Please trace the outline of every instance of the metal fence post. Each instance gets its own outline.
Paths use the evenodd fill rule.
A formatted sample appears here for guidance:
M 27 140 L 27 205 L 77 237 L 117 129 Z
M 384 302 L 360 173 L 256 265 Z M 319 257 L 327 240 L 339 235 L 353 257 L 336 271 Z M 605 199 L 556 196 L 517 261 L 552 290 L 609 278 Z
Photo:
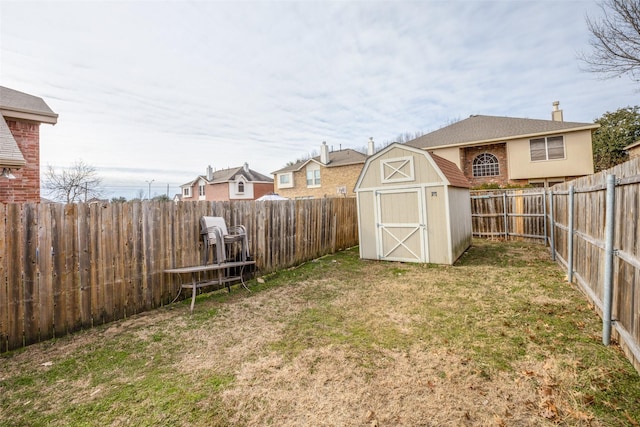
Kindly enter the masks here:
M 550 236 L 551 257 L 553 261 L 556 261 L 555 242 L 555 227 L 554 204 L 554 197 L 553 190 L 550 190 L 550 197 L 549 201 L 550 209 Z
M 547 194 L 546 189 L 543 189 L 542 197 L 543 207 L 543 229 L 545 240 L 545 246 L 548 238 L 547 233 L 547 204 L 546 200 Z
M 602 341 L 605 346 L 610 344 L 612 321 L 613 272 L 614 241 L 615 221 L 615 175 L 612 174 L 607 176 L 606 185 L 605 237 L 605 259 L 603 301 L 603 332 Z
M 503 216 L 504 226 L 505 240 L 508 240 L 508 226 L 507 205 L 507 197 L 506 192 L 503 192 Z
M 568 282 L 573 284 L 573 252 L 574 230 L 574 199 L 575 189 L 573 185 L 570 185 L 569 190 L 569 197 L 568 206 L 569 210 L 568 227 L 568 267 L 567 265 L 568 273 Z

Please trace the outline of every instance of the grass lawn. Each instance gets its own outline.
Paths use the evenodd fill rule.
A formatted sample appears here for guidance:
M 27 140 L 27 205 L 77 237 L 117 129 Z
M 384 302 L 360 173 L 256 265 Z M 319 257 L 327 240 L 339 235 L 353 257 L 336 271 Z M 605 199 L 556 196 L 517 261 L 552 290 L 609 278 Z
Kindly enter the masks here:
M 576 287 L 567 283 L 545 248 L 536 244 L 477 241 L 455 266 L 420 265 L 359 260 L 357 247 L 266 277 L 263 285 L 252 281 L 250 293 L 242 288 L 200 295 L 192 316 L 187 301 L 0 356 L 0 426 L 248 426 L 261 425 L 284 426 L 553 426 L 632 426 L 640 424 L 640 378 L 617 346 L 604 347 L 601 343 L 601 321 Z

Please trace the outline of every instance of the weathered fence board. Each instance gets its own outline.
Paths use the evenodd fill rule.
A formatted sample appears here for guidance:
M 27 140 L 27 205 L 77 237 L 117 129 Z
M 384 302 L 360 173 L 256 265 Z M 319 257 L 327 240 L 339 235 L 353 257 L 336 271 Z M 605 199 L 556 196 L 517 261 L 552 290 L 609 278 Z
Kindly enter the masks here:
M 612 318 L 616 333 L 623 349 L 639 371 L 640 369 L 640 228 L 638 223 L 640 211 L 640 159 L 635 159 L 603 172 L 567 183 L 554 186 L 548 197 L 553 197 L 554 211 L 549 213 L 556 223 L 550 233 L 554 233 L 555 241 L 555 255 L 566 268 L 570 267 L 567 263 L 569 247 L 567 243 L 571 237 L 574 242 L 574 248 L 572 272 L 585 293 L 602 315 L 604 299 L 604 279 L 606 256 L 604 242 L 606 238 L 605 222 L 606 218 L 606 176 L 612 174 L 618 179 L 615 189 L 615 203 L 614 208 L 615 226 L 614 230 L 613 285 Z M 569 230 L 569 201 L 568 192 L 569 186 L 575 187 L 574 230 Z
M 235 202 L 192 202 L 175 204 L 171 202 L 136 202 L 109 204 L 16 204 L 0 205 L 0 351 L 5 351 L 95 325 L 102 324 L 169 303 L 178 295 L 180 284 L 177 279 L 163 273 L 164 269 L 202 264 L 203 248 L 200 236 L 199 220 L 202 215 L 223 216 L 229 225 L 242 224 L 247 227 L 250 250 L 260 272 L 267 273 L 358 244 L 355 199 L 319 199 L 301 201 Z

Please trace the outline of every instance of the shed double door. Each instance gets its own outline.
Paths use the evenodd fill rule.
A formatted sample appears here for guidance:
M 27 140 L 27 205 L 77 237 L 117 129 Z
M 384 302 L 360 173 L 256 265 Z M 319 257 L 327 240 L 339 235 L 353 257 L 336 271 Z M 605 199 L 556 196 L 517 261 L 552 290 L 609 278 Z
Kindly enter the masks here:
M 418 188 L 413 189 L 391 190 L 380 190 L 376 192 L 376 213 L 377 233 L 376 240 L 378 259 L 391 261 L 414 262 L 427 262 L 428 258 L 427 247 L 426 219 L 423 192 Z

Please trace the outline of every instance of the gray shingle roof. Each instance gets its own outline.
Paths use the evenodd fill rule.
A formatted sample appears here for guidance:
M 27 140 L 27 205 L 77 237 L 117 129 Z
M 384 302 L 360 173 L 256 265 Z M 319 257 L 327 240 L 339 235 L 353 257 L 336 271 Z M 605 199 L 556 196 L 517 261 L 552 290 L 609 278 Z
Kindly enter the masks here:
M 597 129 L 599 124 L 532 119 L 475 115 L 466 119 L 427 134 L 406 143 L 408 145 L 418 148 L 433 148 L 443 146 L 483 143 L 531 136 L 586 129 Z
M 222 183 L 236 180 L 240 175 L 244 177 L 247 182 L 260 182 L 273 183 L 273 179 L 249 168 L 246 171 L 243 165 L 239 167 L 237 167 L 219 170 L 213 172 L 212 180 L 208 180 L 206 175 L 200 175 L 194 180 L 182 185 L 193 185 L 197 180 L 201 179 L 210 184 Z
M 333 151 L 329 153 L 329 163 L 322 166 L 329 167 L 335 167 L 356 164 L 364 164 L 368 156 L 358 151 L 351 149 L 342 149 L 344 150 Z M 285 167 L 276 171 L 272 172 L 272 174 L 285 173 L 287 172 L 298 171 L 308 163 L 312 161 L 321 164 L 319 155 L 310 159 L 297 162 L 297 163 Z
M 0 169 L 3 167 L 21 167 L 27 164 L 3 116 L 0 114 Z
M 26 114 L 36 116 L 34 118 L 43 123 L 56 124 L 58 115 L 52 111 L 42 98 L 24 93 L 7 87 L 0 86 L 0 109 L 4 117 L 22 117 Z

